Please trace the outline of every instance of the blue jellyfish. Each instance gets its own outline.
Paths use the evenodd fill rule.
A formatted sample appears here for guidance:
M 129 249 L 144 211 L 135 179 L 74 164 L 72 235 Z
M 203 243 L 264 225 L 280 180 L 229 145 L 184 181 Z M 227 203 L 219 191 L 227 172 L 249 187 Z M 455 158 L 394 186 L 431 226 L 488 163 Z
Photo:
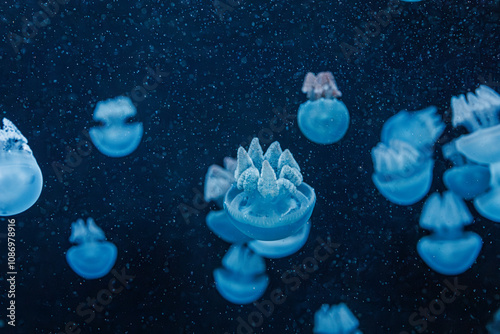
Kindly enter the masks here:
M 358 330 L 359 322 L 354 315 L 344 303 L 330 306 L 326 304 L 322 305 L 320 309 L 315 314 L 313 334 L 361 334 L 362 332 Z
M 436 113 L 437 109 L 433 106 L 420 111 L 413 112 L 402 111 L 389 119 L 384 125 L 382 131 L 381 142 L 372 151 L 372 157 L 374 165 L 374 173 L 372 177 L 373 182 L 382 195 L 395 204 L 404 205 L 411 205 L 422 199 L 428 192 L 431 187 L 434 162 L 432 155 L 432 147 L 443 131 L 445 127 L 440 118 Z
M 38 199 L 41 193 L 43 185 L 43 179 L 41 171 L 25 137 L 21 133 L 12 122 L 5 118 L 3 120 L 3 128 L 0 128 L 0 216 L 9 216 L 18 214 L 30 208 Z
M 89 130 L 89 134 L 95 146 L 104 154 L 111 157 L 123 157 L 133 152 L 138 146 L 141 140 L 143 132 L 143 127 L 142 123 L 127 124 L 126 120 L 136 115 L 136 109 L 131 100 L 127 97 L 122 96 L 104 101 L 98 103 L 94 112 L 93 120 L 104 123 L 104 126 L 94 127 Z
M 499 311 L 498 309 L 494 315 L 493 320 L 493 321 L 489 323 L 486 327 L 486 330 L 487 328 L 489 334 L 500 334 L 500 308 Z
M 443 180 L 446 187 L 464 199 L 469 200 L 474 198 L 481 194 L 485 193 L 489 187 L 490 181 L 490 172 L 488 167 L 471 163 L 453 167 L 445 172 L 443 176 Z
M 237 168 L 235 174 L 236 183 L 232 185 L 225 197 L 224 207 L 233 224 L 242 232 L 253 239 L 268 241 L 283 239 L 297 233 L 308 221 L 312 213 L 316 199 L 314 189 L 304 182 L 299 166 L 288 149 L 283 152 L 278 142 L 272 143 L 264 155 L 258 139 L 254 138 L 251 143 L 248 152 L 243 147 L 239 148 L 237 158 Z
M 474 200 L 474 206 L 481 216 L 496 222 L 500 222 L 500 162 L 489 164 L 490 175 L 491 173 L 490 189 L 483 194 L 477 196 Z
M 338 89 L 334 78 L 331 72 L 321 72 L 316 76 L 310 72 L 306 76 L 303 84 L 302 91 L 307 94 L 309 100 L 300 106 L 298 112 L 298 125 L 303 134 L 310 140 L 319 144 L 331 144 L 336 142 L 343 138 L 348 129 L 350 117 L 347 109 L 344 103 L 335 98 L 342 96 Z
M 268 277 L 265 273 L 265 263 L 263 258 L 253 253 L 247 246 L 239 244 L 231 246 L 227 253 L 222 260 L 223 268 L 219 268 L 214 271 L 214 276 L 216 287 L 220 294 L 227 300 L 235 304 L 248 304 L 260 298 L 264 293 L 268 284 Z
M 97 226 L 92 218 L 87 218 L 87 226 L 82 219 L 78 219 L 72 226 L 72 232 L 69 241 L 80 245 L 71 247 L 66 254 L 66 258 L 69 265 L 78 275 L 86 279 L 96 279 L 105 276 L 112 268 L 115 263 L 117 256 L 117 248 L 113 243 L 105 241 L 105 236 L 103 231 Z
M 473 218 L 462 199 L 451 191 L 447 191 L 441 196 L 437 193 L 432 194 L 427 200 L 423 208 L 422 214 L 420 218 L 420 227 L 434 231 L 431 236 L 424 237 L 420 239 L 417 245 L 417 250 L 420 256 L 425 263 L 436 272 L 446 275 L 456 275 L 464 272 L 471 267 L 478 255 L 482 247 L 482 240 L 480 236 L 473 232 L 463 232 L 463 226 L 470 224 Z
M 487 86 L 482 85 L 476 90 L 475 94 L 471 93 L 467 93 L 467 99 L 462 95 L 451 98 L 452 118 L 452 122 L 454 127 L 462 125 L 471 133 L 460 137 L 456 141 L 456 149 L 469 160 L 481 164 L 488 164 L 500 161 L 500 129 L 500 95 Z

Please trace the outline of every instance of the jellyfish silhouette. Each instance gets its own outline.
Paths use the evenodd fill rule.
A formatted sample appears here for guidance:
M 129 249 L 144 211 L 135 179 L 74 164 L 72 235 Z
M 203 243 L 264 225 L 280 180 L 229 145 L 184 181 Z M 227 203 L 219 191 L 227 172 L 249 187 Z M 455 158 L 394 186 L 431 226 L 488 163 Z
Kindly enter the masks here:
M 470 224 L 473 219 L 463 200 L 457 195 L 450 191 L 447 191 L 441 196 L 437 193 L 432 194 L 427 200 L 423 208 L 422 214 L 420 218 L 420 227 L 434 231 L 431 236 L 424 237 L 417 243 L 417 250 L 421 258 L 430 268 L 439 273 L 446 275 L 456 275 L 464 272 L 471 267 L 480 252 L 482 245 L 482 240 L 480 236 L 473 232 L 463 232 L 463 226 Z
M 372 151 L 372 157 L 375 171 L 372 177 L 373 182 L 382 195 L 395 204 L 404 205 L 411 205 L 422 199 L 428 192 L 431 187 L 434 162 L 432 155 L 432 147 L 441 134 L 445 127 L 440 118 L 436 113 L 437 109 L 433 106 L 416 112 L 402 111 L 389 119 L 385 124 L 382 130 L 381 142 Z
M 334 78 L 331 72 L 321 72 L 316 76 L 310 72 L 306 76 L 302 88 L 302 92 L 307 94 L 309 100 L 300 106 L 298 112 L 298 125 L 303 134 L 310 140 L 319 144 L 331 144 L 336 142 L 343 138 L 348 129 L 350 116 L 345 104 L 336 98 L 342 95 L 338 89 Z
M 115 263 L 117 256 L 117 249 L 115 245 L 110 242 L 105 241 L 105 236 L 103 231 L 97 226 L 92 218 L 87 218 L 87 226 L 82 219 L 78 219 L 72 226 L 72 232 L 69 241 L 80 245 L 74 246 L 69 249 L 66 255 L 67 262 L 74 272 L 86 279 L 96 279 L 105 276 L 112 268 Z
M 313 188 L 302 182 L 303 178 L 298 165 L 289 150 L 282 151 L 278 142 L 272 143 L 264 155 L 258 139 L 254 138 L 251 143 L 248 152 L 241 146 L 238 151 L 237 164 L 235 175 L 236 183 L 232 185 L 225 197 L 224 207 L 234 226 L 246 235 L 254 239 L 268 241 L 283 239 L 296 234 L 308 221 L 312 213 L 316 198 Z
M 0 128 L 0 216 L 9 216 L 18 214 L 27 210 L 37 201 L 41 193 L 43 185 L 43 179 L 41 171 L 25 137 L 21 133 L 12 122 L 5 118 L 3 120 L 3 128 Z
M 489 323 L 486 327 L 486 330 L 487 328 L 489 334 L 500 334 L 500 309 L 496 311 L 493 318 L 493 321 Z
M 268 284 L 268 277 L 265 273 L 265 263 L 262 257 L 255 254 L 245 245 L 240 244 L 231 246 L 227 253 L 222 260 L 223 268 L 219 268 L 214 271 L 214 276 L 216 288 L 225 299 L 235 304 L 248 304 L 260 298 L 264 293 Z
M 101 153 L 111 157 L 123 157 L 133 152 L 138 146 L 141 140 L 143 132 L 143 127 L 142 123 L 127 124 L 126 120 L 136 115 L 136 109 L 131 100 L 127 97 L 122 96 L 104 101 L 98 103 L 94 112 L 93 120 L 104 123 L 104 126 L 94 127 L 89 130 L 89 134 L 93 143 Z
M 320 309 L 315 314 L 313 334 L 361 334 L 362 332 L 358 330 L 359 322 L 349 309 L 343 302 L 339 304 L 330 306 L 326 304 L 322 305 Z

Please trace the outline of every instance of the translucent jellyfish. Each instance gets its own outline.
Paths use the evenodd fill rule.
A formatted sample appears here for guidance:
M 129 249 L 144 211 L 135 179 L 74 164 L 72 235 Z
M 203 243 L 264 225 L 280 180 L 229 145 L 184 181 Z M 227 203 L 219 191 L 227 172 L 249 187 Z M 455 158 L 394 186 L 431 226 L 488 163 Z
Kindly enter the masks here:
M 11 121 L 5 118 L 3 120 L 3 128 L 0 128 L 0 216 L 9 216 L 18 214 L 30 208 L 38 199 L 41 193 L 43 185 L 43 179 L 41 171 L 34 157 L 26 139 Z
M 457 97 L 452 97 L 451 102 L 452 113 L 453 115 L 452 122 L 454 127 L 461 125 L 465 127 L 471 134 L 460 136 L 456 141 L 456 149 L 469 160 L 481 164 L 488 164 L 500 161 L 500 129 L 500 95 L 490 88 L 483 85 L 476 90 L 475 94 L 471 93 L 467 93 L 467 100 L 464 94 Z
M 340 140 L 345 134 L 348 128 L 350 118 L 349 113 L 344 103 L 335 98 L 342 96 L 338 89 L 334 78 L 331 72 L 321 72 L 316 76 L 310 72 L 306 76 L 302 88 L 302 92 L 307 94 L 309 100 L 300 106 L 298 112 L 298 125 L 303 134 L 310 140 L 319 144 L 331 144 Z
M 264 293 L 268 284 L 268 277 L 265 273 L 265 263 L 262 257 L 255 254 L 246 246 L 241 244 L 232 246 L 222 260 L 223 268 L 219 268 L 214 271 L 214 275 L 216 287 L 220 294 L 227 300 L 235 304 L 248 304 L 260 298 Z
M 481 216 L 496 222 L 500 222 L 500 162 L 489 164 L 490 175 L 491 173 L 490 184 L 490 189 L 486 192 L 478 196 L 474 199 L 474 206 Z
M 444 183 L 447 188 L 463 198 L 469 200 L 474 198 L 479 195 L 484 193 L 490 187 L 490 177 L 491 177 L 489 168 L 485 166 L 470 163 L 460 166 L 456 166 L 444 172 L 443 179 Z
M 223 206 L 223 200 L 227 192 L 230 187 L 235 181 L 234 177 L 234 173 L 236 169 L 236 159 L 227 156 L 224 160 L 224 168 L 218 165 L 214 164 L 209 167 L 205 178 L 204 197 L 207 202 L 213 201 L 221 207 Z
M 97 226 L 92 218 L 87 218 L 87 226 L 82 219 L 78 219 L 72 226 L 72 232 L 69 241 L 78 245 L 70 248 L 66 255 L 67 262 L 74 272 L 86 279 L 96 279 L 105 276 L 112 268 L 115 263 L 117 256 L 117 248 L 113 243 L 105 241 L 105 236 L 103 231 Z
M 127 97 L 122 96 L 104 101 L 98 103 L 94 112 L 93 120 L 104 123 L 104 126 L 94 127 L 90 129 L 89 134 L 95 146 L 104 154 L 111 157 L 123 157 L 133 152 L 138 146 L 141 140 L 143 132 L 143 127 L 142 123 L 135 123 L 131 124 L 127 123 L 127 119 L 136 115 L 136 109 L 131 100 Z
M 235 174 L 236 184 L 232 185 L 225 197 L 224 207 L 233 224 L 242 232 L 253 239 L 268 241 L 283 239 L 295 234 L 307 223 L 312 213 L 316 199 L 314 189 L 302 181 L 303 179 L 299 166 L 288 149 L 283 152 L 278 142 L 272 143 L 264 155 L 257 138 L 253 138 L 247 154 L 244 148 L 240 147 L 238 151 L 237 162 L 237 168 Z
M 493 320 L 493 321 L 489 323 L 486 327 L 486 330 L 487 328 L 489 334 L 500 334 L 500 308 L 499 311 L 498 309 L 494 315 Z
M 339 304 L 330 306 L 326 304 L 322 305 L 320 309 L 315 314 L 313 334 L 361 334 L 361 331 L 358 330 L 359 322 L 349 309 L 343 302 Z
M 445 126 L 438 115 L 436 107 L 429 107 L 420 111 L 412 112 L 402 111 L 392 117 L 384 124 L 381 137 L 382 141 L 371 151 L 375 170 L 372 179 L 378 190 L 391 202 L 401 205 L 411 205 L 423 198 L 429 190 L 432 182 L 432 174 L 434 163 L 432 156 L 432 147 L 443 131 Z
M 465 204 L 459 196 L 448 190 L 441 196 L 437 193 L 430 195 L 423 208 L 422 214 L 420 218 L 420 227 L 434 231 L 431 236 L 424 237 L 417 243 L 417 250 L 420 256 L 425 263 L 436 272 L 446 275 L 456 275 L 464 272 L 471 267 L 480 252 L 482 245 L 482 240 L 480 236 L 473 232 L 463 232 L 463 226 L 470 224 L 473 219 Z

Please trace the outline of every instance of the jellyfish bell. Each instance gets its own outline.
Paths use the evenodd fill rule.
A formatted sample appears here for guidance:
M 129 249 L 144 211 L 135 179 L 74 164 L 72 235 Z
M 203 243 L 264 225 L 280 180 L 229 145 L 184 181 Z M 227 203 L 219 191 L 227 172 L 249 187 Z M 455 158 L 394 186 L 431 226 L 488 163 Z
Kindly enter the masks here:
M 443 177 L 443 182 L 447 188 L 463 198 L 469 200 L 486 192 L 490 185 L 490 172 L 488 167 L 469 163 L 461 166 L 456 166 L 445 171 Z
M 227 253 L 222 260 L 223 268 L 219 268 L 214 271 L 214 276 L 216 288 L 221 295 L 227 300 L 235 304 L 248 304 L 260 298 L 264 293 L 267 287 L 269 279 L 265 272 L 265 262 L 261 257 L 253 253 L 247 246 L 239 244 L 231 246 Z
M 485 193 L 478 196 L 474 199 L 474 205 L 476 209 L 480 215 L 495 222 L 500 222 L 500 161 L 489 165 L 490 175 L 491 173 L 490 189 Z
M 237 166 L 235 174 L 236 183 L 232 185 L 225 197 L 224 207 L 234 226 L 246 235 L 253 239 L 268 241 L 284 239 L 298 232 L 308 221 L 312 213 L 316 199 L 314 189 L 302 181 L 302 175 L 296 161 L 288 150 L 282 151 L 278 142 L 271 144 L 264 156 L 258 140 L 254 138 L 247 153 L 241 146 L 238 151 Z
M 372 177 L 373 182 L 382 195 L 395 204 L 404 205 L 410 205 L 415 203 L 422 199 L 428 192 L 432 183 L 434 160 L 423 153 L 406 142 L 397 140 L 393 140 L 387 145 L 384 143 L 379 143 L 372 151 L 372 156 L 375 171 Z
M 280 240 L 271 241 L 253 240 L 248 243 L 248 247 L 255 253 L 263 257 L 268 258 L 281 258 L 289 256 L 295 253 L 302 248 L 305 244 L 308 238 L 311 226 L 311 222 L 307 222 L 296 234 Z
M 232 244 L 239 243 L 243 243 L 247 242 L 251 240 L 251 238 L 244 234 L 233 225 L 230 219 L 227 214 L 223 209 L 219 211 L 212 211 L 208 213 L 206 219 L 206 223 L 209 229 L 220 238 L 225 241 Z
M 456 141 L 456 147 L 458 151 L 470 160 L 480 164 L 488 164 L 500 161 L 500 129 L 500 95 L 487 86 L 482 85 L 473 93 L 468 93 L 466 98 L 464 94 L 451 98 L 452 118 L 452 123 L 454 127 L 461 125 L 465 127 L 470 133 L 459 137 Z
M 89 130 L 89 134 L 95 146 L 104 154 L 111 157 L 122 157 L 130 154 L 137 148 L 141 140 L 143 133 L 143 127 L 142 123 L 127 124 L 126 120 L 136 115 L 136 109 L 131 100 L 127 97 L 122 96 L 104 101 L 98 103 L 94 112 L 93 120 L 104 123 L 104 126 L 94 127 Z
M 70 237 L 70 242 L 80 244 L 71 248 L 67 251 L 66 258 L 68 263 L 72 270 L 80 276 L 86 279 L 96 279 L 105 276 L 112 268 L 116 262 L 117 254 L 117 249 L 115 245 L 110 242 L 104 241 L 105 237 L 103 231 L 97 226 L 92 218 L 88 218 L 86 226 L 82 218 L 72 224 L 72 233 Z
M 18 214 L 27 210 L 37 201 L 41 193 L 43 185 L 43 179 L 41 171 L 34 157 L 26 139 L 12 122 L 5 118 L 3 120 L 3 128 L 0 128 L 0 216 L 10 216 Z
M 350 117 L 348 110 L 344 103 L 335 98 L 342 95 L 338 89 L 334 78 L 331 72 L 321 72 L 316 76 L 312 73 L 307 74 L 303 84 L 302 91 L 307 94 L 309 101 L 302 104 L 299 108 L 297 117 L 298 121 L 298 125 L 303 134 L 310 140 L 319 144 L 331 144 L 336 142 L 343 138 L 348 129 Z

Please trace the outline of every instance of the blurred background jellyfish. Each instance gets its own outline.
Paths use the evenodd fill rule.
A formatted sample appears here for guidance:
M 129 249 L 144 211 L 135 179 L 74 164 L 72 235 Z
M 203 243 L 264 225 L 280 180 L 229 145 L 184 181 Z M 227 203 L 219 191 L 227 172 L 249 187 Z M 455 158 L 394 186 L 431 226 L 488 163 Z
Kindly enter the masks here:
M 104 124 L 104 126 L 94 127 L 89 130 L 89 134 L 94 145 L 98 148 L 101 153 L 111 157 L 123 157 L 133 152 L 138 146 L 141 140 L 143 133 L 143 127 L 142 123 L 135 123 L 131 124 L 127 123 L 127 119 L 136 115 L 136 109 L 131 100 L 127 97 L 122 96 L 104 101 L 98 103 L 94 112 L 93 119 Z
M 492 322 L 491 322 L 486 326 L 486 330 L 487 328 L 489 334 L 500 334 L 500 309 L 495 312 Z
M 446 191 L 442 196 L 436 192 L 430 196 L 424 205 L 420 221 L 420 226 L 434 232 L 431 236 L 424 237 L 417 243 L 417 250 L 421 258 L 430 268 L 439 273 L 446 275 L 456 275 L 464 272 L 471 267 L 478 255 L 482 247 L 482 240 L 480 236 L 473 232 L 463 232 L 463 226 L 473 223 L 473 218 L 462 199 L 451 191 Z
M 5 118 L 3 120 L 3 128 L 0 128 L 0 216 L 9 216 L 18 214 L 30 208 L 38 199 L 41 193 L 43 185 L 43 179 L 41 171 L 33 154 L 29 146 L 27 145 L 28 141 L 11 121 Z
M 234 173 L 236 169 L 236 159 L 227 156 L 224 160 L 224 168 L 214 164 L 209 167 L 205 178 L 204 197 L 206 202 L 214 201 L 219 207 L 223 208 L 223 200 L 228 190 L 235 181 L 234 177 Z M 239 231 L 232 223 L 224 209 L 219 211 L 212 211 L 207 214 L 206 223 L 209 229 L 220 238 L 229 243 L 243 243 L 252 239 Z
M 288 149 L 283 152 L 278 142 L 272 143 L 264 155 L 262 149 L 257 138 L 254 138 L 251 143 L 248 152 L 241 146 L 238 151 L 237 164 L 235 175 L 236 183 L 232 185 L 225 197 L 224 207 L 233 224 L 242 232 L 253 239 L 268 241 L 284 239 L 298 233 L 308 221 L 312 213 L 316 199 L 314 189 L 304 182 L 299 166 Z
M 343 302 L 339 304 L 330 306 L 326 304 L 322 305 L 320 309 L 315 314 L 313 334 L 361 334 L 362 332 L 358 330 L 359 322 L 349 309 Z
M 219 268 L 214 271 L 214 276 L 216 287 L 220 294 L 227 300 L 235 304 L 248 304 L 260 298 L 264 293 L 268 284 L 268 277 L 265 273 L 265 263 L 263 258 L 255 254 L 245 245 L 240 244 L 231 246 L 227 253 L 222 260 L 223 268 Z
M 74 272 L 86 279 L 96 279 L 105 276 L 112 268 L 115 263 L 117 256 L 117 248 L 113 243 L 105 241 L 105 236 L 103 231 L 97 226 L 92 218 L 88 218 L 86 225 L 82 218 L 72 224 L 72 231 L 69 242 L 79 244 L 70 248 L 66 255 L 67 262 Z
M 300 106 L 298 112 L 298 125 L 303 134 L 310 140 L 319 144 L 331 144 L 336 142 L 343 138 L 348 129 L 350 116 L 345 104 L 336 98 L 342 95 L 338 89 L 334 78 L 331 72 L 321 72 L 316 76 L 310 72 L 306 76 L 302 88 L 302 92 L 307 94 L 309 100 Z
M 422 199 L 428 192 L 431 187 L 434 162 L 432 155 L 432 149 L 435 142 L 443 132 L 445 126 L 437 112 L 436 107 L 429 107 L 420 111 L 412 112 L 402 111 L 389 119 L 384 125 L 382 130 L 381 141 L 371 152 L 374 165 L 374 173 L 372 177 L 373 182 L 382 195 L 395 204 L 404 205 L 411 205 Z

